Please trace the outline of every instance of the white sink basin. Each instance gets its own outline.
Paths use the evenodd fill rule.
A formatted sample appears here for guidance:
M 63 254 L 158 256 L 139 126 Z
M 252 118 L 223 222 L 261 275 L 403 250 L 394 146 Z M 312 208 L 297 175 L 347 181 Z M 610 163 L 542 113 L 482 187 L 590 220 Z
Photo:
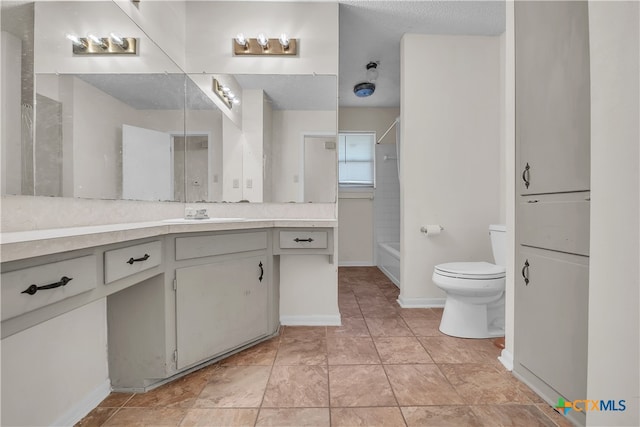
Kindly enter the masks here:
M 209 223 L 218 223 L 233 222 L 237 222 L 244 221 L 244 218 L 214 218 L 196 219 L 188 218 L 190 219 L 184 218 L 178 218 L 174 219 L 167 219 L 162 221 L 166 223 L 179 224 L 186 224 Z

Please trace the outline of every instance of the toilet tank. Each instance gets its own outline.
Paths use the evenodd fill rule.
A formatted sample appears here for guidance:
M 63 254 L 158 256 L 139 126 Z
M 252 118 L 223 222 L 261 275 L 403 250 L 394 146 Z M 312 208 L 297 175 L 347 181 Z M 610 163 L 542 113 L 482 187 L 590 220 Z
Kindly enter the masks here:
M 506 225 L 490 225 L 489 230 L 491 241 L 493 255 L 495 264 L 501 266 L 505 266 L 506 262 Z

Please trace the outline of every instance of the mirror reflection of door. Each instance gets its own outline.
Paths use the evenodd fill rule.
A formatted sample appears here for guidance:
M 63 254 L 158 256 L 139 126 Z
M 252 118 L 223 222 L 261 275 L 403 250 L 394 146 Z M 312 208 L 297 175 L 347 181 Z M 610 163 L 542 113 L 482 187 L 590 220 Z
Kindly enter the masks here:
M 336 195 L 336 189 L 335 185 L 337 176 L 336 141 L 334 136 L 307 136 L 304 137 L 304 175 L 303 179 L 304 189 L 303 202 L 331 202 L 335 201 Z
M 62 162 L 63 158 L 62 115 L 62 103 L 42 95 L 36 93 L 36 116 L 50 117 L 50 120 L 36 120 L 35 141 L 33 149 L 35 164 L 39 166 L 34 170 L 34 178 L 35 194 L 39 196 L 62 196 L 63 184 Z
M 159 201 L 173 200 L 173 173 L 166 173 L 173 170 L 171 143 L 171 135 L 164 132 L 127 125 L 122 125 L 123 137 L 122 141 L 123 189 L 123 199 Z
M 198 135 L 178 136 L 173 135 L 174 153 L 174 176 L 175 200 L 196 202 L 201 201 L 209 201 L 209 190 L 208 186 L 209 178 L 209 171 L 208 162 L 209 158 L 208 135 Z

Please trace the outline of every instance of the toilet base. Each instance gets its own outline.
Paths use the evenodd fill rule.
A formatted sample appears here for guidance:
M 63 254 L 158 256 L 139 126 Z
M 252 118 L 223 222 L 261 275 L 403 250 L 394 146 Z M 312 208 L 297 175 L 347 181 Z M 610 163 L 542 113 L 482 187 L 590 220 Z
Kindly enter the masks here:
M 504 312 L 505 304 L 504 291 L 493 301 L 488 303 L 473 303 L 469 302 L 464 299 L 452 294 L 447 295 L 447 297 L 439 329 L 444 334 L 456 337 L 465 338 L 492 338 L 504 336 Z

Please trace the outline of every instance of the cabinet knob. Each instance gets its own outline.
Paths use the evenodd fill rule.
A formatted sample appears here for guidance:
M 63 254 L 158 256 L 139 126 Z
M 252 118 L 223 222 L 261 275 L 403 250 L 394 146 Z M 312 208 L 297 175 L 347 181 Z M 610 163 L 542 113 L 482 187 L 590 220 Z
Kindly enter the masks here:
M 527 161 L 524 171 L 522 173 L 522 178 L 525 184 L 525 188 L 527 188 L 528 189 L 530 185 L 530 166 Z
M 530 281 L 529 278 L 529 268 L 530 264 L 528 262 L 528 258 L 525 262 L 521 272 L 523 278 L 526 286 L 528 285 Z

